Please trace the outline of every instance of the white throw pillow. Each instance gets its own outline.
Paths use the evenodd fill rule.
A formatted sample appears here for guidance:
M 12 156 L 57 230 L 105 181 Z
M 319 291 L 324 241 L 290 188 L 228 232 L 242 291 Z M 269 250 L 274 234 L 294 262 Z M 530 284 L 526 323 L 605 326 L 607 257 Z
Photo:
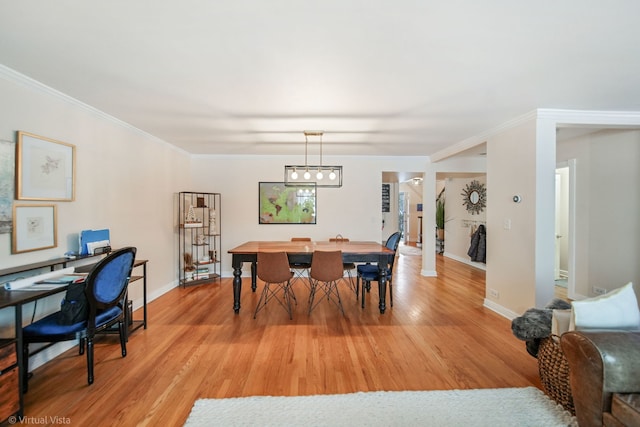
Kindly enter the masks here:
M 572 302 L 572 311 L 571 322 L 569 330 L 598 329 L 636 329 L 640 328 L 640 312 L 632 283 L 631 282 L 624 286 L 601 296 Z
M 552 334 L 560 336 L 569 330 L 572 314 L 572 309 L 561 310 L 555 309 L 554 308 L 552 318 Z

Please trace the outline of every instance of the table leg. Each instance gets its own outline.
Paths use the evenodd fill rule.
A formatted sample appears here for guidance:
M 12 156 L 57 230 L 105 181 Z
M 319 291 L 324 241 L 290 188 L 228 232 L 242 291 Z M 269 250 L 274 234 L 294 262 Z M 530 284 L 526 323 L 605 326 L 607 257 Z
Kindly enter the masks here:
M 257 289 L 257 262 L 252 262 L 251 265 L 251 287 L 253 292 L 255 293 Z
M 19 421 L 23 417 L 24 411 L 24 399 L 23 395 L 25 390 L 25 385 L 22 378 L 28 378 L 28 372 L 25 372 L 25 364 L 23 352 L 23 342 L 22 319 L 22 304 L 19 304 L 14 307 L 15 311 L 15 325 L 16 347 L 16 353 L 18 365 L 18 378 L 19 400 L 19 410 L 17 416 Z
M 387 255 L 383 256 L 380 256 L 378 263 L 379 269 L 379 278 L 378 282 L 379 290 L 379 309 L 381 314 L 384 314 L 386 309 L 386 298 L 387 276 L 387 267 L 390 261 Z
M 379 278 L 378 282 L 379 288 L 379 309 L 381 314 L 384 314 L 386 309 L 386 302 L 385 304 L 386 296 L 386 290 L 387 282 L 386 278 L 387 274 L 387 269 L 381 266 L 379 273 Z
M 234 303 L 233 308 L 235 313 L 238 314 L 240 309 L 240 300 L 242 281 L 241 277 L 242 273 L 242 264 L 234 267 L 233 289 L 234 299 Z

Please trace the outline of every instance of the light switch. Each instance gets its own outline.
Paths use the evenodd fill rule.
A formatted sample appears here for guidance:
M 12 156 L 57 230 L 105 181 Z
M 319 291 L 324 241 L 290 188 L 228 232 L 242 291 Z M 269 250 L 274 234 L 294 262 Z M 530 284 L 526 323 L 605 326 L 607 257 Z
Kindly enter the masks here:
M 506 230 L 510 230 L 511 228 L 511 220 L 506 218 L 503 223 L 503 228 Z

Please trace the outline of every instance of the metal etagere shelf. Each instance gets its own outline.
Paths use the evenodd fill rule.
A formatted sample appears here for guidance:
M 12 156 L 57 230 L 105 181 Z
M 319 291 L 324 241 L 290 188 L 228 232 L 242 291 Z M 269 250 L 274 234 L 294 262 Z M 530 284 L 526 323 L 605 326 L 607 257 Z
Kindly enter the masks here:
M 178 257 L 179 285 L 184 287 L 199 284 L 212 282 L 221 278 L 221 193 L 185 192 L 180 192 L 178 196 L 178 215 L 179 221 L 178 228 L 179 234 Z

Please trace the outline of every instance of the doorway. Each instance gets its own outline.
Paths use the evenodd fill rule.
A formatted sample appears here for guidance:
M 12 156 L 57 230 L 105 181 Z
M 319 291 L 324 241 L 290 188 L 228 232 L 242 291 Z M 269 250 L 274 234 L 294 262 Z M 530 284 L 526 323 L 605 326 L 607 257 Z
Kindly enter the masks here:
M 557 163 L 556 168 L 555 193 L 555 261 L 554 276 L 556 288 L 556 294 L 569 299 L 575 299 L 575 277 L 574 273 L 575 257 L 575 158 L 565 162 Z

